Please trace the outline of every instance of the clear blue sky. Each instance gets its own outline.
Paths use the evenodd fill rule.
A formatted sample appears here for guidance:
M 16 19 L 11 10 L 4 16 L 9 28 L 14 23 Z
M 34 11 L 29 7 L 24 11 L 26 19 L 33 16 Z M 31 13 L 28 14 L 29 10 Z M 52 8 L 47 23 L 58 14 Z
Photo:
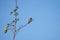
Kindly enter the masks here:
M 33 18 L 33 22 L 21 30 L 20 29 L 20 33 L 19 31 L 16 36 L 16 40 L 60 40 L 60 0 L 18 0 L 19 10 L 18 11 L 20 20 L 17 25 L 19 25 L 16 27 L 18 28 L 18 26 L 22 25 L 26 23 L 27 22 L 27 18 L 32 17 Z M 12 11 L 14 9 L 15 5 L 15 4 L 14 0 L 0 0 L 0 40 L 13 40 L 13 35 L 12 31 L 8 31 L 7 34 L 4 34 L 3 30 L 5 25 L 8 23 L 10 23 L 12 20 L 13 15 L 9 15 L 10 11 Z

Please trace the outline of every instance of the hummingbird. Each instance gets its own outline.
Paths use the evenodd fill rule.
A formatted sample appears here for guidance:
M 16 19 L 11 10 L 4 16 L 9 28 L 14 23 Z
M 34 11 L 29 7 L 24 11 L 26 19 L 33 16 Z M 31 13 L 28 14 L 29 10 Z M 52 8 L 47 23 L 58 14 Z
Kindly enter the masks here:
M 32 22 L 32 18 L 29 18 L 28 20 L 28 24 Z
M 7 32 L 9 25 L 8 23 L 4 29 L 4 33 L 8 33 Z

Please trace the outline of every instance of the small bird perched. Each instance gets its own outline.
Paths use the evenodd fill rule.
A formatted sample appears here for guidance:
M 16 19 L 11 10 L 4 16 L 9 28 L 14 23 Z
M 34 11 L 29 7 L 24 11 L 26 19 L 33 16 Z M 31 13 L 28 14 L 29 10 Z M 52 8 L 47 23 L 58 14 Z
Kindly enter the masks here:
M 7 28 L 4 28 L 4 33 L 7 33 Z
M 4 29 L 4 33 L 8 33 L 7 32 L 9 25 L 8 23 Z
M 32 22 L 32 18 L 29 18 L 28 20 L 28 24 Z

